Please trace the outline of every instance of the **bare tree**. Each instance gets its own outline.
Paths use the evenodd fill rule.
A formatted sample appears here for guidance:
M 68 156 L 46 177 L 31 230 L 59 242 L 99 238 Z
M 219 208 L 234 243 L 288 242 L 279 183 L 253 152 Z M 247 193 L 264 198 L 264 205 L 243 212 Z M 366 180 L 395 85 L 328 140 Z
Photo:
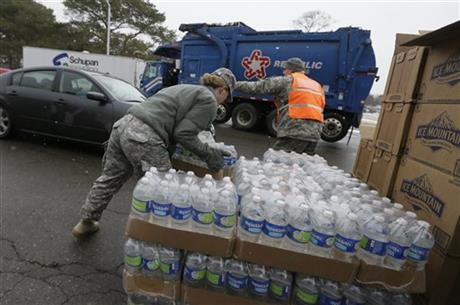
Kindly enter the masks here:
M 336 22 L 329 14 L 323 11 L 317 10 L 309 11 L 304 13 L 298 18 L 293 21 L 294 26 L 303 30 L 307 32 L 312 32 L 324 30 L 329 29 L 332 24 Z

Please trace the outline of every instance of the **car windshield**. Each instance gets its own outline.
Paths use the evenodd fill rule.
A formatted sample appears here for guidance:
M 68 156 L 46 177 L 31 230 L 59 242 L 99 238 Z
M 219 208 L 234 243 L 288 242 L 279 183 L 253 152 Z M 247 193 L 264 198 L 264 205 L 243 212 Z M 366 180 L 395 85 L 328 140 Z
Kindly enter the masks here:
M 99 81 L 116 99 L 124 101 L 137 101 L 142 102 L 146 100 L 146 97 L 138 90 L 130 84 L 120 80 L 102 75 L 94 75 L 93 77 Z

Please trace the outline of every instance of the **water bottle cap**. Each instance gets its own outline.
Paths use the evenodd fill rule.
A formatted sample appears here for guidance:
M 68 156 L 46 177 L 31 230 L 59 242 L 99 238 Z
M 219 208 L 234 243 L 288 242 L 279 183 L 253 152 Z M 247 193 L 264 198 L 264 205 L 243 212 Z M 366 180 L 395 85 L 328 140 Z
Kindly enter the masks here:
M 153 175 L 150 171 L 145 173 L 145 177 L 149 178 L 153 177 Z
M 163 187 L 168 187 L 169 185 L 168 181 L 164 180 L 162 182 L 161 180 L 160 186 Z
M 175 172 L 177 171 L 173 168 L 169 169 L 168 173 L 173 174 L 177 173 Z
M 375 214 L 374 219 L 379 222 L 384 222 L 385 220 L 383 216 L 381 215 L 376 215 Z
M 394 211 L 388 208 L 385 208 L 384 211 L 384 213 L 390 215 L 394 215 Z
M 282 199 L 278 199 L 274 202 L 279 206 L 282 206 L 286 204 L 284 200 Z
M 332 211 L 328 210 L 324 210 L 323 212 L 324 213 L 322 214 L 328 218 L 332 218 L 334 215 Z
M 403 225 L 407 225 L 409 223 L 403 218 L 398 218 L 397 221 L 398 222 Z
M 370 190 L 370 194 L 375 195 L 373 196 L 378 196 L 378 191 L 374 190 Z
M 186 175 L 187 173 L 187 176 L 195 176 L 194 172 L 192 171 L 187 171 Z
M 417 224 L 422 227 L 425 228 L 429 228 L 430 226 L 431 225 L 427 222 L 422 220 L 418 220 L 420 221 L 417 221 Z
M 204 177 L 204 179 L 208 180 L 213 178 L 212 177 L 210 174 L 206 174 Z
M 387 203 L 391 203 L 391 199 L 387 198 L 388 197 L 384 197 L 380 200 L 382 200 L 382 202 Z
M 401 210 L 403 210 L 403 205 L 399 203 L 394 203 L 393 207 L 396 209 Z
M 262 200 L 260 196 L 255 195 L 254 197 L 253 195 L 253 201 L 256 202 L 261 202 Z
M 150 172 L 155 173 L 159 172 L 157 171 L 159 170 L 155 167 L 153 165 L 150 169 Z
M 358 218 L 358 216 L 354 213 L 348 213 L 348 218 L 353 221 L 356 221 Z
M 227 176 L 223 178 L 223 181 L 226 182 L 231 182 L 231 178 Z
M 187 186 L 189 185 L 183 184 L 180 186 L 181 191 L 187 191 L 189 187 Z
M 415 219 L 417 218 L 417 216 L 414 212 L 408 211 L 406 211 L 405 215 L 410 218 Z
M 148 178 L 146 177 L 142 177 L 140 180 L 141 183 L 146 184 L 149 182 Z

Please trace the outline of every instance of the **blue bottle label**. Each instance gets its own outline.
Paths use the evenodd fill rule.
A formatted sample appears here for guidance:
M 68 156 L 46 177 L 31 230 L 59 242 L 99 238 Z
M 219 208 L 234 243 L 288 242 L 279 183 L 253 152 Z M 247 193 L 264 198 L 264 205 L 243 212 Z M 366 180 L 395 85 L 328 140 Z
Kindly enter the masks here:
M 167 217 L 170 215 L 171 209 L 171 203 L 162 203 L 154 201 L 151 201 L 151 209 L 154 215 L 158 217 Z
M 192 210 L 192 219 L 196 222 L 200 224 L 207 225 L 209 225 L 213 223 L 213 213 L 211 212 L 206 212 L 200 211 L 194 208 Z
M 262 228 L 264 227 L 264 222 L 263 220 L 261 221 L 254 220 L 247 218 L 244 216 L 243 215 L 240 219 L 240 223 L 241 227 L 242 228 L 246 231 L 252 234 L 258 234 L 262 232 Z
M 311 237 L 311 232 L 307 231 L 300 230 L 289 224 L 287 227 L 287 231 L 286 233 L 288 237 L 288 238 L 297 243 L 303 244 L 307 244 L 309 241 Z
M 279 299 L 288 299 L 291 287 L 290 286 L 282 285 L 279 284 L 274 282 L 271 282 L 270 285 L 270 290 L 274 296 Z
M 364 250 L 372 254 L 380 256 L 384 256 L 385 255 L 387 243 L 369 238 L 368 236 L 364 235 L 361 240 L 359 246 Z
M 186 220 L 190 218 L 192 213 L 192 208 L 190 207 L 180 207 L 176 206 L 173 204 L 171 208 L 171 216 L 173 219 L 180 220 Z
M 178 273 L 180 265 L 180 262 L 178 261 L 173 262 L 169 263 L 163 262 L 160 261 L 160 270 L 161 270 L 163 274 L 170 275 L 174 275 Z
M 254 279 L 251 277 L 249 277 L 249 283 L 250 291 L 255 294 L 259 295 L 263 295 L 267 294 L 269 287 L 270 282 L 269 279 L 265 280 L 258 280 Z
M 313 230 L 311 236 L 311 243 L 319 247 L 328 248 L 332 247 L 334 240 L 334 236 L 332 235 L 326 234 Z
M 248 282 L 248 277 L 244 277 L 232 275 L 231 273 L 227 273 L 227 277 L 228 285 L 234 290 L 244 290 L 247 288 Z
M 215 211 L 213 216 L 214 218 L 214 222 L 216 226 L 222 228 L 227 229 L 232 228 L 235 226 L 236 222 L 236 214 L 228 215 L 224 215 L 216 212 Z
M 280 239 L 284 237 L 286 233 L 286 226 L 281 226 L 273 224 L 267 221 L 264 224 L 263 231 L 266 235 L 272 238 L 276 239 Z
M 184 269 L 184 276 L 186 279 L 187 280 L 191 282 L 196 281 L 200 281 L 204 279 L 206 275 L 206 269 L 194 269 L 190 268 L 186 265 Z
M 406 259 L 409 247 L 406 247 L 390 241 L 387 245 L 386 251 L 386 255 L 391 257 L 395 259 L 402 260 Z
M 407 257 L 413 261 L 418 262 L 423 262 L 428 260 L 428 256 L 431 249 L 414 245 L 410 245 L 412 246 L 409 248 Z
M 160 263 L 158 259 L 152 260 L 143 259 L 142 268 L 143 269 L 149 272 L 153 272 L 158 270 L 160 267 Z
M 357 251 L 357 247 L 359 242 L 359 240 L 350 239 L 343 236 L 339 234 L 336 234 L 334 242 L 335 247 L 339 250 L 343 252 L 350 253 L 354 253 Z
M 319 305 L 342 305 L 342 299 L 333 299 L 323 294 L 320 296 Z

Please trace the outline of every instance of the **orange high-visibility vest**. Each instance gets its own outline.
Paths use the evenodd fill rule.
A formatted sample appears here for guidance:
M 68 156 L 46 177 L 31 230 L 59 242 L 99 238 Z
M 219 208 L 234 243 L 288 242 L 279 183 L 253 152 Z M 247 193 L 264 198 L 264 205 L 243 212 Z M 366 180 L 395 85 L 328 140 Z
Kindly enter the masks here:
M 325 105 L 324 91 L 319 83 L 311 79 L 301 72 L 292 73 L 293 80 L 288 98 L 288 113 L 291 119 L 306 119 L 315 120 L 320 122 L 324 122 L 323 116 L 323 112 Z

